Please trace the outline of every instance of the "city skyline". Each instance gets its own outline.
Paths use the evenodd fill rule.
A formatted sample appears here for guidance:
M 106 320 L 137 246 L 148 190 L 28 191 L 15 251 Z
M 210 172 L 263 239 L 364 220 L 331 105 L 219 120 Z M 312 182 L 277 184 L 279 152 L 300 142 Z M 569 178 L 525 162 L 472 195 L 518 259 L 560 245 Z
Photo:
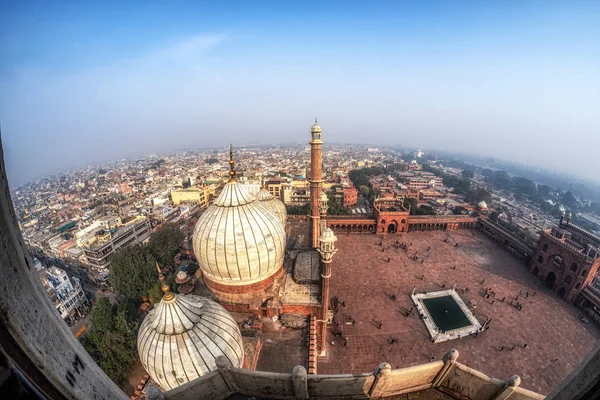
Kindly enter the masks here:
M 600 120 L 593 110 L 600 101 L 597 46 L 600 30 L 595 22 L 600 6 L 591 2 L 530 2 L 510 7 L 500 4 L 426 2 L 422 3 L 380 3 L 378 8 L 356 3 L 344 9 L 339 3 L 247 6 L 240 2 L 233 11 L 216 6 L 179 3 L 117 6 L 77 5 L 21 7 L 9 5 L 2 21 L 1 48 L 6 57 L 0 68 L 0 115 L 9 179 L 14 184 L 86 164 L 179 149 L 224 146 L 230 143 L 281 143 L 306 134 L 315 114 L 320 118 L 328 142 L 362 142 L 465 152 L 530 164 L 596 180 L 593 163 Z

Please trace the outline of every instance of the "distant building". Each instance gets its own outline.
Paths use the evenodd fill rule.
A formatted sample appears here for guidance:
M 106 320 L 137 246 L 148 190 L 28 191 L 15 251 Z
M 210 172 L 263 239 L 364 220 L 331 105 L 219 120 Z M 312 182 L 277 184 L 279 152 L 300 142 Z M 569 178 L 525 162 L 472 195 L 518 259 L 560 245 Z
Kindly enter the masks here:
M 600 227 L 600 218 L 596 217 L 596 216 L 584 213 L 580 213 L 576 215 L 578 216 L 576 217 L 580 218 L 589 223 L 594 224 Z
M 68 322 L 73 322 L 73 318 L 77 315 L 83 315 L 84 311 L 88 305 L 88 301 L 83 291 L 77 278 L 73 278 L 74 284 L 70 280 L 66 272 L 58 267 L 53 266 L 47 269 L 42 269 L 39 271 L 41 280 L 49 295 L 63 319 Z
M 193 203 L 197 204 L 202 207 L 207 207 L 209 203 L 210 199 L 210 188 L 190 188 L 188 189 L 176 189 L 171 191 L 171 199 L 174 205 L 179 205 L 182 203 Z
M 600 238 L 571 223 L 570 215 L 565 221 L 562 216 L 558 225 L 550 231 L 544 231 L 540 236 L 536 251 L 530 265 L 530 271 L 545 282 L 548 287 L 557 292 L 560 297 L 572 303 L 583 289 L 590 285 L 597 274 L 600 266 Z
M 86 262 L 91 268 L 99 272 L 103 280 L 108 277 L 108 268 L 110 264 L 110 258 L 115 251 L 120 248 L 132 244 L 139 244 L 150 237 L 151 231 L 149 220 L 145 217 L 139 216 L 119 227 L 107 231 L 102 229 L 96 230 L 93 234 L 93 239 L 87 241 L 86 245 L 83 249 Z
M 356 205 L 358 200 L 358 190 L 355 188 L 348 188 L 343 190 L 343 203 L 345 207 L 352 207 Z
M 128 195 L 132 194 L 133 190 L 131 186 L 127 183 L 121 183 L 120 188 L 120 192 L 124 195 Z
M 442 186 L 442 178 L 438 177 L 410 177 L 405 180 L 405 183 L 409 189 L 414 190 L 419 190 L 431 187 Z
M 270 179 L 265 182 L 265 187 L 269 192 L 273 196 L 278 199 L 282 199 L 282 195 L 283 191 L 284 183 L 281 179 Z
M 154 223 L 153 226 L 156 224 L 161 224 L 174 223 L 178 221 L 181 213 L 180 207 L 172 207 L 165 205 L 153 208 L 152 214 L 152 218 Z
M 434 200 L 434 201 L 444 196 L 444 195 L 437 191 L 433 189 L 421 189 L 419 192 L 419 199 L 425 201 Z

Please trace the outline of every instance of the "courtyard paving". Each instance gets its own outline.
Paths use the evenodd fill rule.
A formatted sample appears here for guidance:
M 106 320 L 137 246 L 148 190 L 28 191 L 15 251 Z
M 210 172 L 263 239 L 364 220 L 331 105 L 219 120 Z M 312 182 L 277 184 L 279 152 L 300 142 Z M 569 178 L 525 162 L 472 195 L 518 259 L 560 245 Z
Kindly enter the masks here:
M 343 336 L 348 338 L 347 346 L 343 346 L 344 339 L 336 337 L 329 331 L 327 357 L 319 359 L 318 370 L 320 374 L 372 372 L 379 363 L 386 361 L 396 368 L 425 363 L 435 357 L 439 360 L 452 347 L 460 352 L 459 361 L 492 377 L 504 380 L 516 374 L 521 377 L 523 387 L 546 395 L 575 368 L 600 339 L 600 330 L 593 324 L 585 325 L 578 320 L 579 310 L 560 299 L 529 273 L 526 265 L 485 236 L 473 229 L 449 232 L 416 232 L 383 238 L 378 235 L 338 235 L 338 250 L 332 264 L 331 295 L 346 303 L 340 307 L 335 319 L 342 323 Z M 405 316 L 405 311 L 413 306 L 410 296 L 414 286 L 417 291 L 434 291 L 452 287 L 456 283 L 459 294 L 481 323 L 491 317 L 490 329 L 478 335 L 436 344 L 432 343 L 423 321 L 416 315 Z M 411 244 L 407 252 L 392 246 L 397 239 Z M 484 298 L 485 288 L 492 288 L 496 297 Z M 510 300 L 523 304 L 521 310 L 511 305 Z M 394 344 L 388 344 L 392 338 L 399 340 Z M 349 322 L 350 317 L 356 321 L 354 325 Z M 398 296 L 395 302 L 390 295 Z M 418 261 L 412 259 L 416 252 Z

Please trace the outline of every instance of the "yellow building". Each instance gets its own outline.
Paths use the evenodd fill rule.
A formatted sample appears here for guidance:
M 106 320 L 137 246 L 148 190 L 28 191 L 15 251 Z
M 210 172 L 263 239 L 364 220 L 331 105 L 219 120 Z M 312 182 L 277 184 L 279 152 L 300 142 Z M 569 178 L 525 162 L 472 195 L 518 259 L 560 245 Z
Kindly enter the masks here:
M 174 204 L 178 205 L 183 202 L 193 202 L 203 207 L 208 206 L 210 198 L 211 190 L 210 186 L 205 188 L 200 188 L 178 189 L 171 191 L 171 199 Z M 211 192 L 214 193 L 214 188 Z

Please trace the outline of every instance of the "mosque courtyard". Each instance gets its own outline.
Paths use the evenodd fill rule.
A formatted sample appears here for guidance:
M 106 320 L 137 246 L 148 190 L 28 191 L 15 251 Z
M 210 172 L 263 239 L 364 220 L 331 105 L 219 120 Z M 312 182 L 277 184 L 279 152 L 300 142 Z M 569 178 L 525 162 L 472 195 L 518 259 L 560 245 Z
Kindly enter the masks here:
M 600 330 L 593 324 L 584 324 L 578 320 L 581 311 L 558 298 L 530 273 L 524 263 L 475 230 L 460 230 L 449 232 L 413 232 L 402 235 L 389 235 L 383 239 L 378 235 L 338 235 L 338 251 L 332 264 L 331 298 L 337 297 L 340 303 L 335 319 L 340 325 L 342 336 L 334 336 L 333 327 L 329 330 L 327 356 L 319 359 L 318 370 L 320 374 L 372 372 L 379 363 L 386 361 L 394 368 L 406 367 L 442 358 L 449 349 L 457 349 L 460 354 L 459 361 L 492 377 L 504 380 L 515 374 L 521 377 L 523 387 L 546 395 L 577 366 L 600 338 Z M 429 331 L 416 312 L 408 313 L 414 305 L 410 295 L 415 287 L 417 292 L 430 292 L 451 289 L 456 282 L 457 293 L 482 325 L 490 317 L 489 328 L 481 333 L 439 343 L 432 343 Z M 396 240 L 410 244 L 406 252 L 393 246 Z M 490 287 L 496 296 L 485 297 L 485 291 Z M 522 305 L 521 310 L 510 304 L 511 300 Z

